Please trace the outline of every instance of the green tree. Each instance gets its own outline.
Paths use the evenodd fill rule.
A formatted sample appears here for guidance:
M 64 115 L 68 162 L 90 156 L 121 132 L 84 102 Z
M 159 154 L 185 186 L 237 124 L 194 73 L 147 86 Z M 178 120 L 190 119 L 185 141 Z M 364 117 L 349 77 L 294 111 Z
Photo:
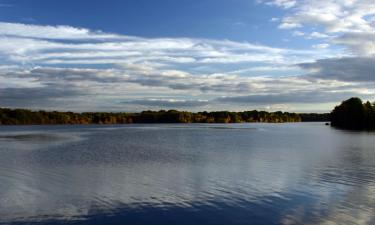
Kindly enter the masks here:
M 340 127 L 348 129 L 364 129 L 365 127 L 365 108 L 363 104 L 362 103 L 361 99 L 357 98 L 351 98 L 347 100 L 346 100 L 341 103 L 341 105 L 335 107 L 331 114 L 331 122 L 332 126 Z

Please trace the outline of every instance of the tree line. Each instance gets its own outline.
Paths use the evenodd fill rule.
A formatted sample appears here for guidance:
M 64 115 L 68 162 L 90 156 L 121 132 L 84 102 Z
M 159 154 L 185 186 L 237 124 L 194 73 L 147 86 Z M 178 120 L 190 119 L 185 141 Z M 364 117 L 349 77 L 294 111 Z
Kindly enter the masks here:
M 293 122 L 316 121 L 327 121 L 330 114 L 302 114 L 283 112 L 280 111 L 276 112 L 257 111 L 231 112 L 227 111 L 205 112 L 190 112 L 173 110 L 145 111 L 138 113 L 118 113 L 96 112 L 88 112 L 80 113 L 51 111 L 53 112 L 43 111 L 33 111 L 25 109 L 16 109 L 0 108 L 0 125 L 22 125 L 45 124 L 116 124 L 139 123 L 231 123 L 254 122 L 263 122 L 274 123 Z
M 331 125 L 334 127 L 347 129 L 358 130 L 371 130 L 375 129 L 375 103 L 371 103 L 368 101 L 363 103 L 361 99 L 357 98 L 350 98 L 350 99 L 343 101 L 340 105 L 335 107 L 331 114 Z

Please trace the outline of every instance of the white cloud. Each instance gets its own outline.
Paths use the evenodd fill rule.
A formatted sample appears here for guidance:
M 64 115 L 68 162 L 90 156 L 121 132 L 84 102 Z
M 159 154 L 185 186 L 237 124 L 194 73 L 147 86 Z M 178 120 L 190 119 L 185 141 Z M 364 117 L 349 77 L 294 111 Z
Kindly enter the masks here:
M 325 49 L 329 47 L 330 45 L 326 43 L 321 43 L 323 44 L 317 44 L 312 46 L 312 48 L 319 49 Z
M 214 64 L 262 63 L 277 64 L 289 62 L 292 57 L 308 59 L 315 59 L 319 56 L 318 52 L 299 50 L 275 48 L 246 42 L 235 42 L 227 40 L 194 39 L 190 38 L 145 38 L 125 36 L 92 31 L 85 29 L 63 26 L 41 26 L 20 24 L 0 23 L 0 53 L 4 60 L 13 64 L 32 65 L 47 65 L 60 64 L 73 65 L 82 64 L 89 65 L 135 63 L 141 63 L 146 62 L 161 66 L 174 67 L 178 64 L 211 65 L 212 70 Z M 71 39 L 78 39 L 78 42 Z
M 72 26 L 48 26 L 32 25 L 17 23 L 12 23 L 0 22 L 0 34 L 5 35 L 23 37 L 39 38 L 48 39 L 107 39 L 120 38 L 116 35 L 110 34 L 106 34 L 99 31 L 95 32 L 89 31 L 88 29 L 71 27 Z
M 297 37 L 299 36 L 303 36 L 306 34 L 304 32 L 298 31 L 294 31 L 292 34 L 292 35 Z
M 24 79 L 30 83 L 39 84 L 34 87 L 20 83 L 17 87 L 12 88 L 0 89 L 2 96 L 2 105 L 6 106 L 35 108 L 56 106 L 61 101 L 73 102 L 79 105 L 63 104 L 64 108 L 77 108 L 81 107 L 75 100 L 88 101 L 99 107 L 103 104 L 109 104 L 112 101 L 112 108 L 119 102 L 128 103 L 129 110 L 145 109 L 146 105 L 154 108 L 161 107 L 185 109 L 192 107 L 207 107 L 218 110 L 223 108 L 214 108 L 219 104 L 226 109 L 237 108 L 243 110 L 255 104 L 270 104 L 263 99 L 273 96 L 284 96 L 276 99 L 285 102 L 295 103 L 302 100 L 302 98 L 293 98 L 307 92 L 316 94 L 309 98 L 311 102 L 328 101 L 328 97 L 322 100 L 320 92 L 326 93 L 333 90 L 341 91 L 352 88 L 351 83 L 317 79 L 306 77 L 268 77 L 262 76 L 252 77 L 224 74 L 191 74 L 184 71 L 166 70 L 151 67 L 147 65 L 135 65 L 129 64 L 117 69 L 98 69 L 38 67 L 33 69 L 6 73 L 0 76 L 1 78 Z M 228 96 L 225 101 L 217 96 Z M 241 96 L 252 96 L 247 99 Z M 335 96 L 347 96 L 338 94 Z M 153 97 L 160 96 L 160 98 Z
M 209 101 L 205 100 L 191 100 L 171 99 L 155 98 L 152 98 L 148 99 L 135 99 L 122 102 L 125 104 L 133 104 L 143 106 L 145 106 L 149 108 L 151 107 L 164 108 L 175 108 L 200 107 L 205 106 L 209 104 Z
M 260 2 L 264 2 L 264 3 L 269 5 L 273 5 L 287 9 L 294 7 L 297 3 L 297 0 L 260 0 Z
M 281 70 L 285 75 L 289 72 L 294 74 L 296 70 L 295 65 L 307 62 L 313 62 L 322 57 L 332 56 L 332 52 L 327 52 L 319 49 L 303 50 L 270 47 L 265 45 L 231 41 L 193 38 L 143 38 L 111 34 L 66 26 L 43 26 L 22 24 L 0 23 L 0 80 L 8 85 L 0 86 L 1 106 L 58 109 L 63 106 L 73 110 L 98 110 L 94 106 L 100 108 L 104 105 L 109 109 L 118 110 L 118 103 L 127 100 L 130 105 L 126 110 L 133 111 L 144 108 L 146 104 L 155 106 L 204 107 L 208 109 L 247 109 L 256 101 L 258 107 L 267 107 L 253 99 L 258 96 L 261 100 L 266 96 L 282 95 L 286 98 L 307 91 L 312 93 L 346 90 L 352 86 L 347 83 L 305 76 L 268 75 Z M 218 101 L 220 96 L 236 97 L 252 95 L 252 101 L 247 104 L 236 102 Z
M 330 36 L 326 34 L 318 32 L 312 32 L 309 36 L 309 38 L 318 38 L 316 39 L 323 38 L 329 38 Z
M 375 56 L 375 31 L 373 32 L 349 32 L 342 35 L 333 39 L 332 43 L 346 46 L 352 53 L 361 56 Z
M 262 1 L 266 4 L 279 7 L 285 11 L 285 15 L 281 20 L 279 27 L 281 29 L 293 29 L 303 27 L 304 32 L 311 29 L 312 33 L 304 35 L 306 39 L 324 39 L 325 43 L 321 44 L 314 43 L 311 48 L 329 51 L 338 45 L 343 47 L 347 56 L 362 58 L 368 58 L 375 57 L 375 1 L 371 0 L 305 0 L 295 1 L 292 7 L 287 7 L 277 0 L 270 1 Z M 298 36 L 298 31 L 293 30 L 291 35 Z M 328 58 L 335 58 L 335 56 L 329 56 Z M 354 74 L 354 76 L 360 76 L 360 74 Z M 373 74 L 374 71 L 367 71 Z
M 286 17 L 286 18 L 283 19 L 281 24 L 278 27 L 281 29 L 290 29 L 299 28 L 303 26 L 299 23 L 295 21 L 291 18 Z
M 340 1 L 334 0 L 312 0 L 288 1 L 272 0 L 274 1 L 268 1 L 266 4 L 278 6 L 288 10 L 288 16 L 284 17 L 282 21 L 281 27 L 290 28 L 295 28 L 292 26 L 287 27 L 287 24 L 292 24 L 307 25 L 320 26 L 324 27 L 326 31 L 330 33 L 354 31 L 371 31 L 374 29 L 371 23 L 371 16 L 375 15 L 375 2 L 371 0 L 344 0 Z M 291 6 L 287 8 L 289 1 Z

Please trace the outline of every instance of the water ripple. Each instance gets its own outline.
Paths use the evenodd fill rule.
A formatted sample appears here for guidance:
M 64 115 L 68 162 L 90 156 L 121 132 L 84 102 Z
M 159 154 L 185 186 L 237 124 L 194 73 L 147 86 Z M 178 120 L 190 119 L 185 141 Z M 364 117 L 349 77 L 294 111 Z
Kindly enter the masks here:
M 375 134 L 340 132 L 325 125 L 300 124 L 180 125 L 79 126 L 34 127 L 0 128 L 0 224 L 180 224 L 268 224 L 374 224 L 375 206 Z

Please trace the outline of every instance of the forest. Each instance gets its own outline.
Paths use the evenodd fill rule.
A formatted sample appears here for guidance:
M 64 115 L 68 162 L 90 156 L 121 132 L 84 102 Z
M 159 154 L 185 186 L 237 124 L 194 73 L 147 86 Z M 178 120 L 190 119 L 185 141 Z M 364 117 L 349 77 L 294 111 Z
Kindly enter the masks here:
M 334 127 L 346 129 L 357 130 L 371 130 L 375 129 L 375 103 L 371 103 L 368 101 L 363 103 L 361 99 L 357 98 L 350 98 L 350 99 L 343 101 L 340 105 L 335 107 L 330 116 L 331 118 L 331 125 Z
M 255 122 L 281 123 L 286 122 L 329 121 L 329 114 L 322 114 L 310 113 L 302 114 L 283 112 L 280 111 L 276 112 L 256 111 L 232 112 L 227 111 L 205 112 L 190 112 L 173 110 L 145 111 L 138 113 L 120 113 L 98 112 L 88 112 L 80 113 L 51 111 L 53 112 L 41 111 L 33 111 L 25 109 L 16 109 L 0 108 L 0 125 L 19 125 L 54 124 L 116 124 L 139 123 L 232 123 Z

